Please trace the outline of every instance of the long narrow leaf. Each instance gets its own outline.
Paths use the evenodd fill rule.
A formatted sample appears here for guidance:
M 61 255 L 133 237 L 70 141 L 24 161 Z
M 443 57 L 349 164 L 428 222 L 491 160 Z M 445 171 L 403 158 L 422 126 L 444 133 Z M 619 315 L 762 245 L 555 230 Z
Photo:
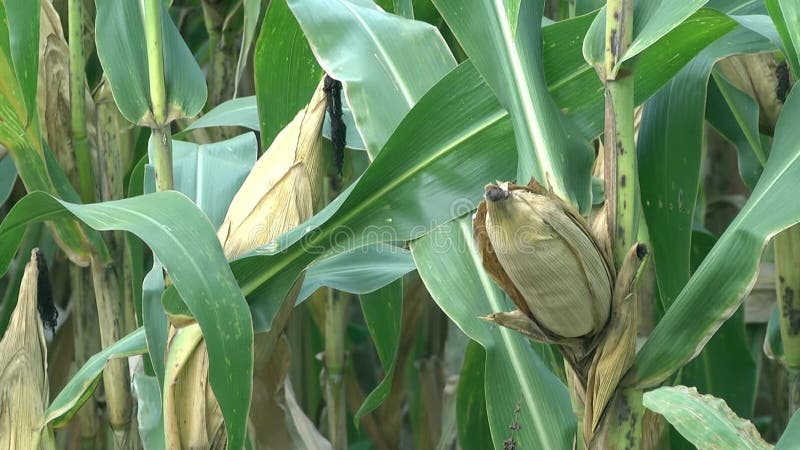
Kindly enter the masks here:
M 52 402 L 45 412 L 43 426 L 48 425 L 57 428 L 65 425 L 91 395 L 99 380 L 106 362 L 110 359 L 131 356 L 145 353 L 147 349 L 143 327 L 139 328 L 102 351 L 92 356 L 75 374 Z
M 772 150 L 759 182 L 742 210 L 722 236 L 657 326 L 637 356 L 634 368 L 633 381 L 640 386 L 655 386 L 696 355 L 724 321 L 734 313 L 754 284 L 762 251 L 768 239 L 778 232 L 800 221 L 800 204 L 796 201 L 796 182 L 800 177 L 800 127 L 796 126 L 800 118 L 800 90 L 794 90 L 787 100 L 777 125 Z
M 769 51 L 773 49 L 772 44 L 761 35 L 740 27 L 704 50 L 667 85 L 646 104 L 642 118 L 638 144 L 641 196 L 642 204 L 650 235 L 660 294 L 665 307 L 669 307 L 689 279 L 691 230 L 700 176 L 700 165 L 707 87 L 711 69 L 717 60 L 733 54 Z
M 519 155 L 517 179 L 526 183 L 532 176 L 545 185 L 550 185 L 558 195 L 584 210 L 590 207 L 590 172 L 593 156 L 588 144 L 557 107 L 549 93 L 545 82 L 542 55 L 542 41 L 541 18 L 543 11 L 543 2 L 512 0 L 495 1 L 473 0 L 462 1 L 438 0 L 434 3 L 477 68 L 497 95 L 501 103 L 510 113 L 513 120 Z
M 166 268 L 175 287 L 186 301 L 201 327 L 209 353 L 209 378 L 225 418 L 229 442 L 236 448 L 243 442 L 250 402 L 253 366 L 253 332 L 250 314 L 225 258 L 213 228 L 204 214 L 183 194 L 171 191 L 98 204 L 80 205 L 61 201 L 41 192 L 33 192 L 16 204 L 0 226 L 0 242 L 3 246 L 16 247 L 19 242 L 10 242 L 9 238 L 26 224 L 58 217 L 74 216 L 96 230 L 123 230 L 133 233 L 145 241 Z M 0 267 L 7 267 L 8 261 L 0 261 Z

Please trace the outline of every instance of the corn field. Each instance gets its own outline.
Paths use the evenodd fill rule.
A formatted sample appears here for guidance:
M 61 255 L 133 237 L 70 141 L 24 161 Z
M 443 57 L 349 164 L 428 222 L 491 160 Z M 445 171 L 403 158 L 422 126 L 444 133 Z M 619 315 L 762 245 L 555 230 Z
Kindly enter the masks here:
M 214 449 L 391 450 L 800 449 L 800 86 L 800 0 L 0 0 L 0 449 Z

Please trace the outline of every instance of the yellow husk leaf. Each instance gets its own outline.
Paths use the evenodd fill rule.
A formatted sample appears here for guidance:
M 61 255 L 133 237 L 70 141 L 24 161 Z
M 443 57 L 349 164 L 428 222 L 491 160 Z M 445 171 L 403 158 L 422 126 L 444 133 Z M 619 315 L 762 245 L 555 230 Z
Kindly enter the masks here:
M 49 401 L 49 390 L 47 376 L 47 349 L 42 325 L 37 312 L 37 292 L 38 272 L 36 250 L 33 250 L 30 262 L 26 265 L 20 289 L 17 305 L 11 317 L 8 327 L 0 344 L 0 449 L 19 449 L 44 448 L 40 443 L 40 425 Z
M 214 396 L 208 380 L 208 355 L 199 325 L 194 324 L 174 332 L 170 342 L 170 353 L 165 370 L 164 405 L 165 433 L 167 448 L 171 449 L 196 448 L 212 449 L 225 448 L 226 442 L 223 420 L 219 405 Z
M 602 335 L 589 369 L 585 400 L 584 433 L 587 444 L 600 423 L 604 411 L 614 395 L 620 381 L 633 363 L 635 357 L 638 326 L 638 302 L 636 296 L 636 284 L 647 254 L 645 246 L 637 244 L 631 247 L 625 257 L 615 284 L 611 318 Z
M 217 232 L 227 258 L 233 258 L 271 241 L 310 218 L 322 203 L 322 127 L 325 116 L 325 96 L 320 83 L 307 107 L 300 111 L 291 122 L 281 131 L 267 151 L 258 161 L 233 199 L 222 225 Z
M 503 184 L 499 186 L 489 185 L 487 191 L 485 228 L 488 238 L 501 268 L 486 268 L 490 271 L 503 270 L 522 298 L 515 298 L 514 293 L 508 292 L 523 311 L 528 310 L 536 322 L 556 336 L 570 338 L 594 334 L 603 328 L 609 317 L 613 276 L 607 261 L 597 246 L 579 214 L 534 182 L 530 187 Z

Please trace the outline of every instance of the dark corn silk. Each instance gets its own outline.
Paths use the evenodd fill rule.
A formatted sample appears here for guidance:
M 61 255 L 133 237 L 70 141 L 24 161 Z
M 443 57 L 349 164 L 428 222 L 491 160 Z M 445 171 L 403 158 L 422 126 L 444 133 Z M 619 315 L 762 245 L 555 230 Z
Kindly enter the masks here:
M 36 256 L 38 273 L 37 282 L 37 309 L 44 326 L 54 332 L 58 316 L 58 312 L 54 304 L 52 286 L 50 282 L 48 268 L 43 253 L 37 249 Z
M 343 114 L 341 97 L 342 83 L 325 74 L 323 90 L 326 95 L 326 99 L 327 111 L 330 119 L 331 131 L 331 139 L 335 155 L 335 164 L 338 172 L 341 176 L 342 172 L 344 150 L 346 143 L 346 125 L 342 118 Z

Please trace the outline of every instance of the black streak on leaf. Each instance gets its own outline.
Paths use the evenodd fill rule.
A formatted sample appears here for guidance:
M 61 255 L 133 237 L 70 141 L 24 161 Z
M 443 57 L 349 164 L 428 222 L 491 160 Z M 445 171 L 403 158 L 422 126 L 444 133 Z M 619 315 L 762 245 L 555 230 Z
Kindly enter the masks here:
M 42 252 L 37 250 L 36 254 L 38 271 L 37 286 L 37 309 L 44 326 L 54 332 L 58 316 L 58 312 L 54 305 L 52 287 L 50 282 L 48 268 Z
M 338 172 L 341 176 L 343 161 L 344 149 L 346 145 L 346 126 L 342 118 L 342 105 L 341 96 L 342 86 L 341 82 L 334 79 L 326 74 L 324 81 L 323 90 L 326 94 L 327 111 L 330 118 L 331 132 L 331 139 L 335 155 L 335 164 Z

